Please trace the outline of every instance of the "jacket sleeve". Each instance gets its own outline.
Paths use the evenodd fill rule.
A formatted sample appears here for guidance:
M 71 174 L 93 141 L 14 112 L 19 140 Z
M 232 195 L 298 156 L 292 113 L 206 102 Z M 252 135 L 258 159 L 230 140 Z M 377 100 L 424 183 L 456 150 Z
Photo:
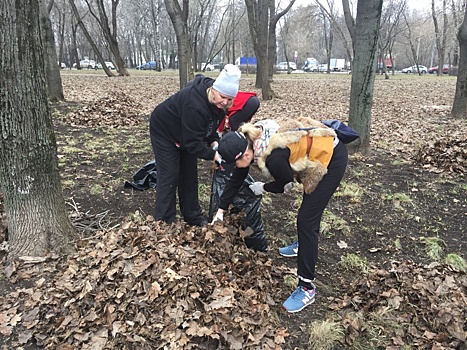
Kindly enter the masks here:
M 207 160 L 213 160 L 215 155 L 215 151 L 206 145 L 205 141 L 207 130 L 206 130 L 209 124 L 210 115 L 206 115 L 206 112 L 193 107 L 188 106 L 184 108 L 181 120 L 182 129 L 181 131 L 184 149 L 188 152 L 195 155 L 199 158 Z
M 266 159 L 266 166 L 269 172 L 275 180 L 264 185 L 264 190 L 274 193 L 284 193 L 284 186 L 288 183 L 294 181 L 293 171 L 291 167 L 289 162 L 290 152 L 289 148 L 282 149 L 274 149 L 271 153 Z
M 220 199 L 219 206 L 220 209 L 227 210 L 229 206 L 233 201 L 249 172 L 249 167 L 244 168 L 234 168 L 232 175 L 227 182 L 223 192 Z

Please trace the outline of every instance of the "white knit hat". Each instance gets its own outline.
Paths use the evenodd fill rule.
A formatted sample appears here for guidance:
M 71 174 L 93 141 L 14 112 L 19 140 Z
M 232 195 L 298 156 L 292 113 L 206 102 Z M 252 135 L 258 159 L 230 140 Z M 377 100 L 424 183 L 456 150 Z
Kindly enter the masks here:
M 227 96 L 234 97 L 236 96 L 239 88 L 239 83 L 241 75 L 239 68 L 231 64 L 226 64 L 219 75 L 213 84 L 213 88 L 222 94 Z

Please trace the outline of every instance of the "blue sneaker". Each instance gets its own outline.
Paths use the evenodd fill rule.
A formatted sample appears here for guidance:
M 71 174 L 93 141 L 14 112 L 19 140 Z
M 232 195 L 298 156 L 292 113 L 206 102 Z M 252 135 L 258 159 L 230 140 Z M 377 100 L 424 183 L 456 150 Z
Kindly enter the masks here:
M 315 301 L 315 287 L 316 286 L 312 285 L 312 290 L 302 286 L 299 286 L 283 304 L 282 306 L 287 312 L 292 313 L 298 312 Z
M 279 248 L 279 254 L 285 257 L 296 257 L 298 253 L 298 240 L 290 245 L 285 247 Z

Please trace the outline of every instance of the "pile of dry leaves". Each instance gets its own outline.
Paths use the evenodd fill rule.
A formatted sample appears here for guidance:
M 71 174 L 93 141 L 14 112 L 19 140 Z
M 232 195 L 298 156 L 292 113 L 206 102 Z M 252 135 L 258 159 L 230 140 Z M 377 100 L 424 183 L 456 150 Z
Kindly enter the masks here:
M 463 349 L 466 344 L 466 336 L 467 275 L 435 262 L 426 266 L 413 264 L 409 261 L 399 263 L 394 262 L 386 269 L 382 269 L 352 283 L 344 297 L 336 303 L 330 306 L 334 309 L 340 310 L 343 315 L 342 322 L 346 330 L 346 343 L 352 345 L 363 333 L 371 340 L 371 332 L 385 334 L 388 340 L 385 349 L 399 349 L 404 345 L 409 345 L 418 349 Z
M 278 284 L 277 272 L 265 254 L 252 252 L 241 242 L 236 229 L 222 225 L 194 228 L 179 223 L 167 225 L 135 215 L 132 219 L 122 224 L 120 228 L 102 232 L 84 241 L 77 253 L 63 261 L 57 258 L 49 258 L 47 262 L 29 261 L 6 270 L 13 282 L 40 276 L 30 288 L 18 289 L 0 298 L 0 333 L 7 337 L 11 334 L 21 334 L 12 343 L 15 347 L 33 343 L 41 347 L 53 349 L 152 349 L 157 348 L 186 349 L 202 348 L 255 349 L 280 349 L 287 335 L 286 330 L 276 323 L 271 307 L 275 305 L 273 296 Z
M 108 127 L 112 128 L 125 127 L 129 127 L 146 123 L 148 116 L 143 107 L 128 95 L 122 92 L 113 92 L 113 93 L 89 103 L 89 104 L 75 112 L 67 114 L 66 118 L 66 122 L 73 126 L 98 127 Z
M 454 139 L 442 138 L 431 142 L 419 150 L 415 157 L 415 161 L 419 164 L 423 165 L 423 167 L 432 171 L 449 173 L 449 174 L 465 176 L 467 175 L 467 137 L 462 139 Z

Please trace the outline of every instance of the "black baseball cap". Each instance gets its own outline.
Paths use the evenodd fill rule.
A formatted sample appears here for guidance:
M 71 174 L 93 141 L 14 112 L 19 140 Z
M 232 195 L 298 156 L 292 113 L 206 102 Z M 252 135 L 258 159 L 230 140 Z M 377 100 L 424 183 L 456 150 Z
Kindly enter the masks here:
M 246 150 L 248 145 L 248 141 L 242 133 L 236 131 L 227 133 L 219 142 L 218 151 L 222 158 L 226 163 L 230 163 L 234 162 L 239 159 L 243 156 Z

